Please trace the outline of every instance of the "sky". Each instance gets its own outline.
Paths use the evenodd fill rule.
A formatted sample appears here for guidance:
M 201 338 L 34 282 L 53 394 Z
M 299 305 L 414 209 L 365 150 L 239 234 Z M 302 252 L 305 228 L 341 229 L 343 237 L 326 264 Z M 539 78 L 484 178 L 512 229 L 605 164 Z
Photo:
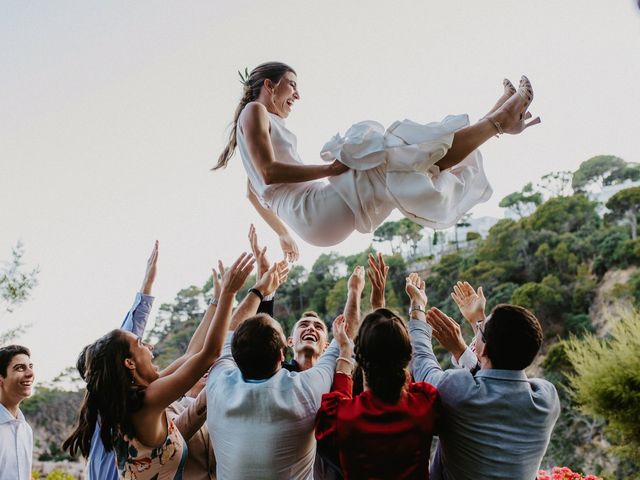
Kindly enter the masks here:
M 343 132 L 354 122 L 371 118 L 385 124 L 406 118 L 427 123 L 455 113 L 468 113 L 473 121 L 483 116 L 500 94 L 504 76 L 516 83 L 522 73 L 530 77 L 536 94 L 531 111 L 543 121 L 520 136 L 495 138 L 482 147 L 487 174 L 495 193 L 489 201 L 472 209 L 473 216 L 502 216 L 499 199 L 551 171 L 573 170 L 593 155 L 614 154 L 628 161 L 639 161 L 638 108 L 640 104 L 640 10 L 633 0 L 538 0 L 534 2 L 453 0 L 339 1 L 276 0 L 92 2 L 11 0 L 0 3 L 0 260 L 9 259 L 12 246 L 22 240 L 28 267 L 40 267 L 39 282 L 30 299 L 13 313 L 0 316 L 0 331 L 23 323 L 32 325 L 17 341 L 31 347 L 38 379 L 49 380 L 74 362 L 81 347 L 119 325 L 141 284 L 147 256 L 156 238 L 160 241 L 159 271 L 154 290 L 156 299 L 152 320 L 161 302 L 170 302 L 182 287 L 203 284 L 217 259 L 229 262 L 246 249 L 249 224 L 253 221 L 272 258 L 280 257 L 277 240 L 245 200 L 246 180 L 239 158 L 234 157 L 225 171 L 209 171 L 224 146 L 230 121 L 242 91 L 237 72 L 269 60 L 285 61 L 296 69 L 301 97 L 286 124 L 297 135 L 300 154 L 307 163 L 320 163 L 319 148 L 337 131 Z M 356 234 L 331 250 L 344 254 L 361 251 L 371 243 L 372 235 Z M 301 243 L 301 263 L 307 267 L 325 250 Z

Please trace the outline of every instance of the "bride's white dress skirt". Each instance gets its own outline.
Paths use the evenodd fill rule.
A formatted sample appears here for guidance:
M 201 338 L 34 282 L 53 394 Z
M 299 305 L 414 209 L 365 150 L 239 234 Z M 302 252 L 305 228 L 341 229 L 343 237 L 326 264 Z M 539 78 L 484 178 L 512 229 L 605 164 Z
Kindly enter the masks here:
M 435 229 L 443 229 L 452 226 L 473 206 L 489 199 L 493 192 L 484 172 L 481 153 L 476 149 L 455 167 L 442 171 L 435 164 L 446 154 L 452 143 L 455 131 L 469 125 L 468 115 L 452 115 L 439 122 L 434 122 L 424 125 L 408 120 L 394 122 L 387 130 L 378 122 L 368 121 L 355 124 L 342 136 L 338 134 L 323 146 L 321 156 L 327 163 L 337 159 L 351 168 L 348 172 L 329 178 L 329 183 L 313 182 L 298 184 L 286 184 L 286 188 L 277 188 L 270 199 L 270 208 L 305 241 L 316 246 L 332 246 L 341 242 L 355 230 L 365 233 L 373 232 L 396 207 L 407 217 L 419 224 Z

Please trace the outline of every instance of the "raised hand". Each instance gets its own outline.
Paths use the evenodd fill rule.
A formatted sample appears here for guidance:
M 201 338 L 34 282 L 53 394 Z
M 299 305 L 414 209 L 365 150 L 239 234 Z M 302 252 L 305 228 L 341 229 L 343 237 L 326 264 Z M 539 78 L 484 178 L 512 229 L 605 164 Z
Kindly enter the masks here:
M 289 271 L 289 266 L 286 260 L 281 261 L 273 264 L 258 280 L 255 285 L 255 288 L 259 290 L 265 297 L 273 294 L 286 279 Z
M 368 259 L 369 268 L 367 274 L 372 286 L 370 301 L 372 309 L 384 308 L 386 304 L 385 297 L 385 289 L 387 276 L 389 268 L 385 263 L 382 254 L 378 252 L 377 257 L 370 253 Z
M 477 322 L 485 319 L 485 312 L 486 300 L 484 296 L 482 286 L 476 292 L 468 282 L 458 282 L 453 288 L 454 292 L 450 295 L 457 305 L 464 318 L 471 324 L 474 329 Z
M 365 285 L 364 272 L 364 268 L 359 265 L 355 267 L 353 272 L 348 281 L 348 289 L 358 294 L 361 294 L 363 290 Z
M 258 243 L 258 239 L 255 227 L 251 223 L 248 236 L 251 249 L 253 254 L 256 259 L 257 267 L 257 278 L 261 278 L 269 269 L 271 265 L 267 258 L 266 254 L 267 246 L 261 248 Z
M 155 240 L 154 246 L 150 255 L 147 261 L 147 265 L 144 278 L 142 284 L 141 290 L 140 290 L 142 294 L 149 295 L 151 294 L 152 287 L 155 280 L 157 269 L 158 250 L 159 244 L 158 240 Z
M 406 278 L 405 290 L 410 299 L 412 305 L 426 307 L 428 300 L 425 290 L 425 282 L 421 279 L 417 273 L 413 272 Z
M 290 262 L 297 261 L 299 257 L 299 251 L 298 247 L 296 243 L 289 233 L 284 234 L 279 236 L 279 238 L 281 247 L 284 254 L 284 259 Z
M 347 323 L 346 319 L 344 315 L 339 315 L 334 321 L 332 326 L 332 330 L 333 336 L 336 340 L 340 349 L 340 356 L 346 356 L 347 358 L 351 358 L 353 351 L 353 343 L 349 337 L 347 333 Z
M 253 255 L 243 252 L 238 258 L 224 273 L 222 280 L 222 292 L 227 292 L 235 295 L 243 286 L 250 273 L 253 269 L 255 262 Z M 225 267 L 219 261 L 219 267 L 222 271 Z
M 452 353 L 458 360 L 467 347 L 462 335 L 460 325 L 437 308 L 433 307 L 427 311 L 427 321 L 432 327 L 433 331 L 433 335 L 442 345 L 445 349 Z
M 220 298 L 222 287 L 220 279 L 224 276 L 225 272 L 224 266 L 220 260 L 218 264 L 219 266 L 219 271 L 216 271 L 215 267 L 212 267 L 212 277 L 213 289 L 212 298 L 216 300 Z

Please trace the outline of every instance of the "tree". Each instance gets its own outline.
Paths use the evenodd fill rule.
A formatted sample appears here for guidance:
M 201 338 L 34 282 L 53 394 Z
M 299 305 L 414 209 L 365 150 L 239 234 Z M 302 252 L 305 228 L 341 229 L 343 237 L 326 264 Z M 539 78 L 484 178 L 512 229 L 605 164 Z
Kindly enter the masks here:
M 401 245 L 409 245 L 411 255 L 415 256 L 419 242 L 423 237 L 422 233 L 423 227 L 406 218 L 396 221 L 389 221 L 384 223 L 374 231 L 374 242 L 378 242 L 389 241 L 393 254 L 397 254 L 401 253 Z
M 11 260 L 5 263 L 0 269 L 0 297 L 2 304 L 0 307 L 0 319 L 4 314 L 13 312 L 15 308 L 22 304 L 28 299 L 38 282 L 37 277 L 39 270 L 37 267 L 31 270 L 25 270 L 22 258 L 24 254 L 23 244 L 19 241 L 12 250 Z M 23 325 L 0 333 L 0 345 L 7 343 L 23 332 L 27 326 Z
M 535 192 L 531 182 L 528 182 L 520 192 L 515 192 L 508 195 L 501 200 L 499 204 L 500 207 L 510 209 L 521 218 L 531 213 L 538 206 L 542 203 L 543 199 L 541 192 Z
M 456 249 L 457 250 L 459 250 L 458 232 L 458 228 L 465 228 L 471 226 L 469 222 L 470 218 L 471 218 L 471 214 L 467 213 L 461 217 L 459 221 L 455 224 L 454 229 L 454 238 Z
M 624 169 L 627 164 L 624 160 L 616 156 L 610 155 L 600 155 L 591 158 L 582 163 L 573 175 L 572 182 L 572 188 L 576 191 L 585 191 L 590 186 L 595 184 L 601 187 L 605 183 L 605 179 L 615 178 L 618 174 L 616 172 Z
M 529 228 L 537 231 L 542 230 L 547 230 L 560 233 L 569 232 L 573 232 L 590 225 L 597 225 L 600 221 L 596 211 L 596 204 L 592 202 L 583 194 L 577 194 L 569 197 L 558 197 L 552 198 L 544 203 L 531 215 L 526 219 L 529 224 Z
M 622 183 L 627 180 L 635 181 L 640 180 L 640 164 L 628 164 L 623 167 L 619 169 L 615 170 L 608 176 L 603 180 L 603 185 L 612 185 Z
M 559 196 L 568 196 L 571 192 L 571 184 L 573 173 L 570 171 L 555 171 L 541 177 L 540 181 L 537 185 L 539 188 L 548 192 L 551 198 Z
M 606 206 L 611 211 L 608 218 L 612 220 L 618 220 L 623 219 L 629 223 L 631 230 L 631 236 L 632 240 L 637 240 L 637 219 L 640 212 L 640 187 L 633 187 L 619 191 L 607 201 Z

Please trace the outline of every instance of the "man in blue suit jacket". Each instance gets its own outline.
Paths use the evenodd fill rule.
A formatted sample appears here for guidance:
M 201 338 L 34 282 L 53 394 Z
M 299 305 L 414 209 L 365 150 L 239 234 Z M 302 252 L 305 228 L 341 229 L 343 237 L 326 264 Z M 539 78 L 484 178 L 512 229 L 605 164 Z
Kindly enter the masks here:
M 430 471 L 432 480 L 498 479 L 529 480 L 535 479 L 554 425 L 559 415 L 560 405 L 555 387 L 546 380 L 527 377 L 524 371 L 533 361 L 539 352 L 543 337 L 541 326 L 535 316 L 524 308 L 513 305 L 498 305 L 483 322 L 479 322 L 475 348 L 481 367 L 475 376 L 467 369 L 442 370 L 432 349 L 432 334 L 439 335 L 456 323 L 435 307 L 426 312 L 427 301 L 423 281 L 414 273 L 407 280 L 407 293 L 411 300 L 409 329 L 413 347 L 412 371 L 415 381 L 426 381 L 437 387 L 440 395 L 442 411 L 439 426 L 439 444 Z

